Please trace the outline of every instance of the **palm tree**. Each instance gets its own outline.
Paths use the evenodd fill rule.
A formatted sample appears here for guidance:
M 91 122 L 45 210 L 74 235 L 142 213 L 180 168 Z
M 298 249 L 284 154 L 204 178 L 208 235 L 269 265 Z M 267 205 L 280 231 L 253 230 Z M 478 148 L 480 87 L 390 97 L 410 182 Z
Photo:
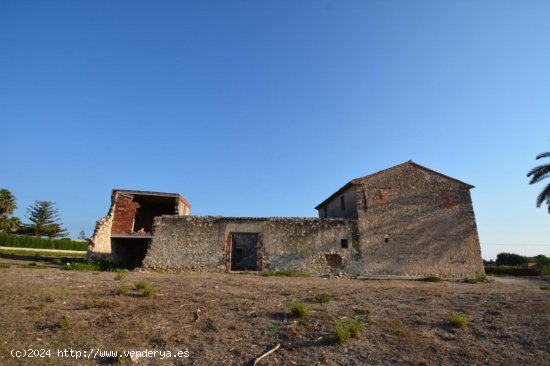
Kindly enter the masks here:
M 527 177 L 531 177 L 530 184 L 533 184 L 539 182 L 544 179 L 550 177 L 550 164 L 545 164 L 536 167 L 532 169 L 528 172 Z M 537 207 L 540 207 L 545 200 L 547 202 L 549 214 L 550 212 L 550 182 L 542 191 L 537 198 Z M 536 158 L 537 160 L 543 158 L 550 157 L 550 152 L 546 152 L 539 154 Z
M 7 215 L 14 213 L 13 212 L 17 207 L 15 198 L 11 192 L 7 189 L 0 189 L 0 217 L 4 217 L 2 216 Z

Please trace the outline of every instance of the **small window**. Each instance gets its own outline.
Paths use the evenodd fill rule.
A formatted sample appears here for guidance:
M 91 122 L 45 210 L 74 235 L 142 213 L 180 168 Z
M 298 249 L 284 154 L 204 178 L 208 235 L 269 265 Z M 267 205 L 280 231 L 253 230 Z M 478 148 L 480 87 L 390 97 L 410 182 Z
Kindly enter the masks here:
M 345 209 L 345 201 L 344 196 L 341 196 L 340 198 L 341 210 L 344 211 Z
M 341 248 L 346 249 L 348 248 L 348 239 L 341 239 Z

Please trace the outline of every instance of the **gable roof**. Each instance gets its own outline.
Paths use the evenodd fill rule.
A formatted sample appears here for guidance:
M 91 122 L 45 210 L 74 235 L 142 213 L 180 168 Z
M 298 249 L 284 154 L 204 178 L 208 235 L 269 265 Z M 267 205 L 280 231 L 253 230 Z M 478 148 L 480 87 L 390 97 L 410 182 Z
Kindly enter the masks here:
M 408 165 L 428 172 L 439 176 L 459 183 L 464 185 L 468 189 L 474 188 L 474 186 L 449 176 L 428 168 L 409 160 L 405 162 L 383 170 L 377 172 L 369 175 L 353 179 L 315 207 L 315 209 L 319 209 L 337 196 L 348 190 L 350 188 L 356 185 L 360 185 L 363 180 L 372 178 L 372 177 L 387 173 L 398 168 Z

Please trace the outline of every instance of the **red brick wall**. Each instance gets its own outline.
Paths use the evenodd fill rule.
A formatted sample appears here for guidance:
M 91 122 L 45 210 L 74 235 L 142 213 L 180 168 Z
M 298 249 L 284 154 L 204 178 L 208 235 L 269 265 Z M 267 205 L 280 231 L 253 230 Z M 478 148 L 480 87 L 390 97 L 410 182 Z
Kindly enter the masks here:
M 133 231 L 133 227 L 136 210 L 141 206 L 136 202 L 132 202 L 133 197 L 129 196 L 117 195 L 115 203 L 113 222 L 111 232 L 113 234 L 131 234 Z

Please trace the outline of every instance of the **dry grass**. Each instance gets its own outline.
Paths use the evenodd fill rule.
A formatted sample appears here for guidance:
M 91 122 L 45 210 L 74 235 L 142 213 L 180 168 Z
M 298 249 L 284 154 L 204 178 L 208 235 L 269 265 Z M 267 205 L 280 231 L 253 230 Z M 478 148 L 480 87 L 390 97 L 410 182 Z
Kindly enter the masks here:
M 22 363 L 8 355 L 12 348 L 57 348 L 117 350 L 145 349 L 190 351 L 189 359 L 160 360 L 142 359 L 128 364 L 147 365 L 244 365 L 279 342 L 282 347 L 260 363 L 264 365 L 306 365 L 318 363 L 324 365 L 396 364 L 413 365 L 500 364 L 545 364 L 550 356 L 550 345 L 547 341 L 550 318 L 545 315 L 550 307 L 550 296 L 539 288 L 540 284 L 517 280 L 509 284 L 502 280 L 477 286 L 456 282 L 427 283 L 419 281 L 369 281 L 296 277 L 270 277 L 235 274 L 194 274 L 131 272 L 116 281 L 110 272 L 65 271 L 57 268 L 38 270 L 13 266 L 2 270 L 2 290 L 0 294 L 0 337 L 0 365 L 17 365 Z M 358 319 L 365 330 L 348 339 L 343 347 L 334 341 L 335 323 L 346 324 Z M 72 361 L 53 359 L 33 359 L 29 364 L 46 365 L 52 364 L 90 365 L 114 362 L 114 359 Z M 468 327 L 460 330 L 450 327 L 446 320 L 449 313 L 460 313 L 468 318 Z M 312 310 L 308 316 L 298 320 L 288 313 L 291 303 L 306 303 Z M 134 286 L 142 280 L 156 290 L 153 297 L 143 296 Z M 331 301 L 322 304 L 314 298 L 321 293 L 330 293 Z M 116 295 L 119 288 L 127 288 L 125 295 Z M 68 325 L 57 324 L 64 316 L 68 319 Z

